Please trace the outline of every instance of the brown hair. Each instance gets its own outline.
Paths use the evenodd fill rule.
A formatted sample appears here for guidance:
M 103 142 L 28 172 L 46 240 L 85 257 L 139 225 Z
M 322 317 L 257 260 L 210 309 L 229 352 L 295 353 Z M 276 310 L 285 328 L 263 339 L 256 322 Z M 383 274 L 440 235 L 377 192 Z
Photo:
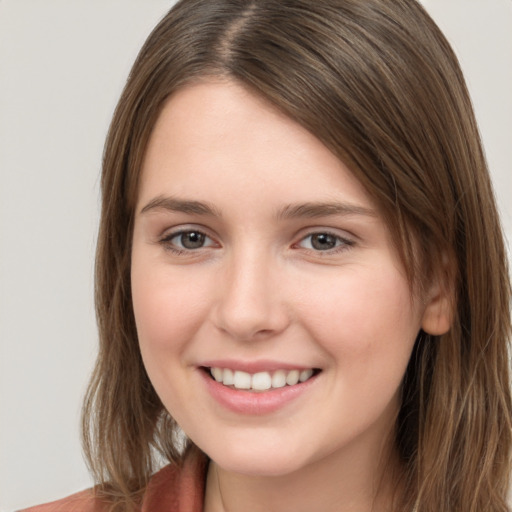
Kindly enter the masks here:
M 147 376 L 140 356 L 130 294 L 130 249 L 138 179 L 144 152 L 156 120 L 167 98 L 185 84 L 212 76 L 229 77 L 262 97 L 310 131 L 346 163 L 376 201 L 392 233 L 412 285 L 418 290 L 435 275 L 452 292 L 454 303 L 452 330 L 439 337 L 420 332 L 403 382 L 402 405 L 397 421 L 396 443 L 403 465 L 403 492 L 395 510 L 450 512 L 504 511 L 511 460 L 511 402 L 508 363 L 508 344 L 510 337 L 510 283 L 502 235 L 486 164 L 468 93 L 456 57 L 439 29 L 415 0 L 181 0 L 150 34 L 134 65 L 112 121 L 105 148 L 102 181 L 103 198 L 96 267 L 96 303 L 100 337 L 100 352 L 84 406 L 84 446 L 91 468 L 113 503 L 123 503 L 128 510 L 140 497 L 152 471 L 155 449 L 171 462 L 180 463 L 175 424 L 160 401 Z

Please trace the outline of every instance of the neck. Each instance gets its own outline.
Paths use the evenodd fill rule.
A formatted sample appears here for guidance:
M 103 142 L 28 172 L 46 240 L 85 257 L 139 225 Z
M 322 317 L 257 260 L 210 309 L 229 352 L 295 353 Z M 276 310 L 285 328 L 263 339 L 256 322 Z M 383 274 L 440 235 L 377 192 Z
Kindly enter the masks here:
M 245 512 L 310 512 L 315 509 L 325 512 L 382 512 L 391 511 L 397 473 L 399 469 L 398 459 L 393 450 L 380 446 L 373 450 L 366 445 L 364 450 L 359 447 L 349 447 L 345 450 L 328 455 L 289 474 L 277 476 L 258 476 L 238 474 L 225 470 L 212 461 L 208 470 L 205 503 L 205 512 L 235 512 L 241 510 Z

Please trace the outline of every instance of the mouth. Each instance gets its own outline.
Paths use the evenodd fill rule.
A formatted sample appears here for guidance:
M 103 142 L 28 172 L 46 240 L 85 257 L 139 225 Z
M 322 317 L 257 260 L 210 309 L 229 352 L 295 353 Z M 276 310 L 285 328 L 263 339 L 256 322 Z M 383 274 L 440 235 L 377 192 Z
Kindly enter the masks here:
M 298 384 L 306 382 L 318 374 L 321 370 L 316 368 L 298 369 L 280 369 L 273 371 L 262 371 L 255 373 L 250 373 L 243 371 L 217 367 L 202 367 L 203 371 L 208 374 L 210 378 L 223 385 L 232 389 L 256 392 L 260 392 L 287 387 L 295 386 Z

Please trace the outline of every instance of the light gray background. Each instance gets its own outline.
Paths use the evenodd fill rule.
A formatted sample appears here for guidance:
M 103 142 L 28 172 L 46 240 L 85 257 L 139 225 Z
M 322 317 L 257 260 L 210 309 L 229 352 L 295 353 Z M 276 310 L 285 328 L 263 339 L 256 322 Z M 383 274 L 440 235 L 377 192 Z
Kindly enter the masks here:
M 98 210 L 98 182 L 103 142 L 112 112 L 131 64 L 149 31 L 174 2 L 165 0 L 0 0 L 0 512 L 4 512 L 65 496 L 91 485 L 81 454 L 78 431 L 80 402 L 94 358 L 96 339 L 92 294 L 93 259 Z M 512 236 L 512 0 L 423 0 L 425 4 L 453 44 L 461 60 L 473 98 L 509 240 Z

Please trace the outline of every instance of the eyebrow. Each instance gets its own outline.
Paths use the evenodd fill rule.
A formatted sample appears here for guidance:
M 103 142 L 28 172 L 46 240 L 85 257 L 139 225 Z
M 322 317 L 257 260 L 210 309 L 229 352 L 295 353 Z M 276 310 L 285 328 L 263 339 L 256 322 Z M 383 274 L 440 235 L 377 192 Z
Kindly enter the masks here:
M 276 215 L 276 220 L 287 220 L 297 218 L 316 218 L 330 216 L 339 216 L 358 215 L 376 217 L 377 213 L 373 209 L 345 202 L 307 202 L 305 203 L 289 204 L 278 211 Z M 155 210 L 164 210 L 204 216 L 222 217 L 221 212 L 214 206 L 206 202 L 183 199 L 179 199 L 175 197 L 157 196 L 150 201 L 141 209 L 140 214 Z
M 308 203 L 292 204 L 288 205 L 278 212 L 277 218 L 283 220 L 297 218 L 316 218 L 328 216 L 343 216 L 354 215 L 376 217 L 377 215 L 375 210 L 358 205 L 344 202 L 306 202 Z
M 156 210 L 166 210 L 176 212 L 206 216 L 212 216 L 221 217 L 221 213 L 212 205 L 205 202 L 190 200 L 184 200 L 173 197 L 157 196 L 149 202 L 141 209 L 140 214 L 143 214 L 149 211 Z

